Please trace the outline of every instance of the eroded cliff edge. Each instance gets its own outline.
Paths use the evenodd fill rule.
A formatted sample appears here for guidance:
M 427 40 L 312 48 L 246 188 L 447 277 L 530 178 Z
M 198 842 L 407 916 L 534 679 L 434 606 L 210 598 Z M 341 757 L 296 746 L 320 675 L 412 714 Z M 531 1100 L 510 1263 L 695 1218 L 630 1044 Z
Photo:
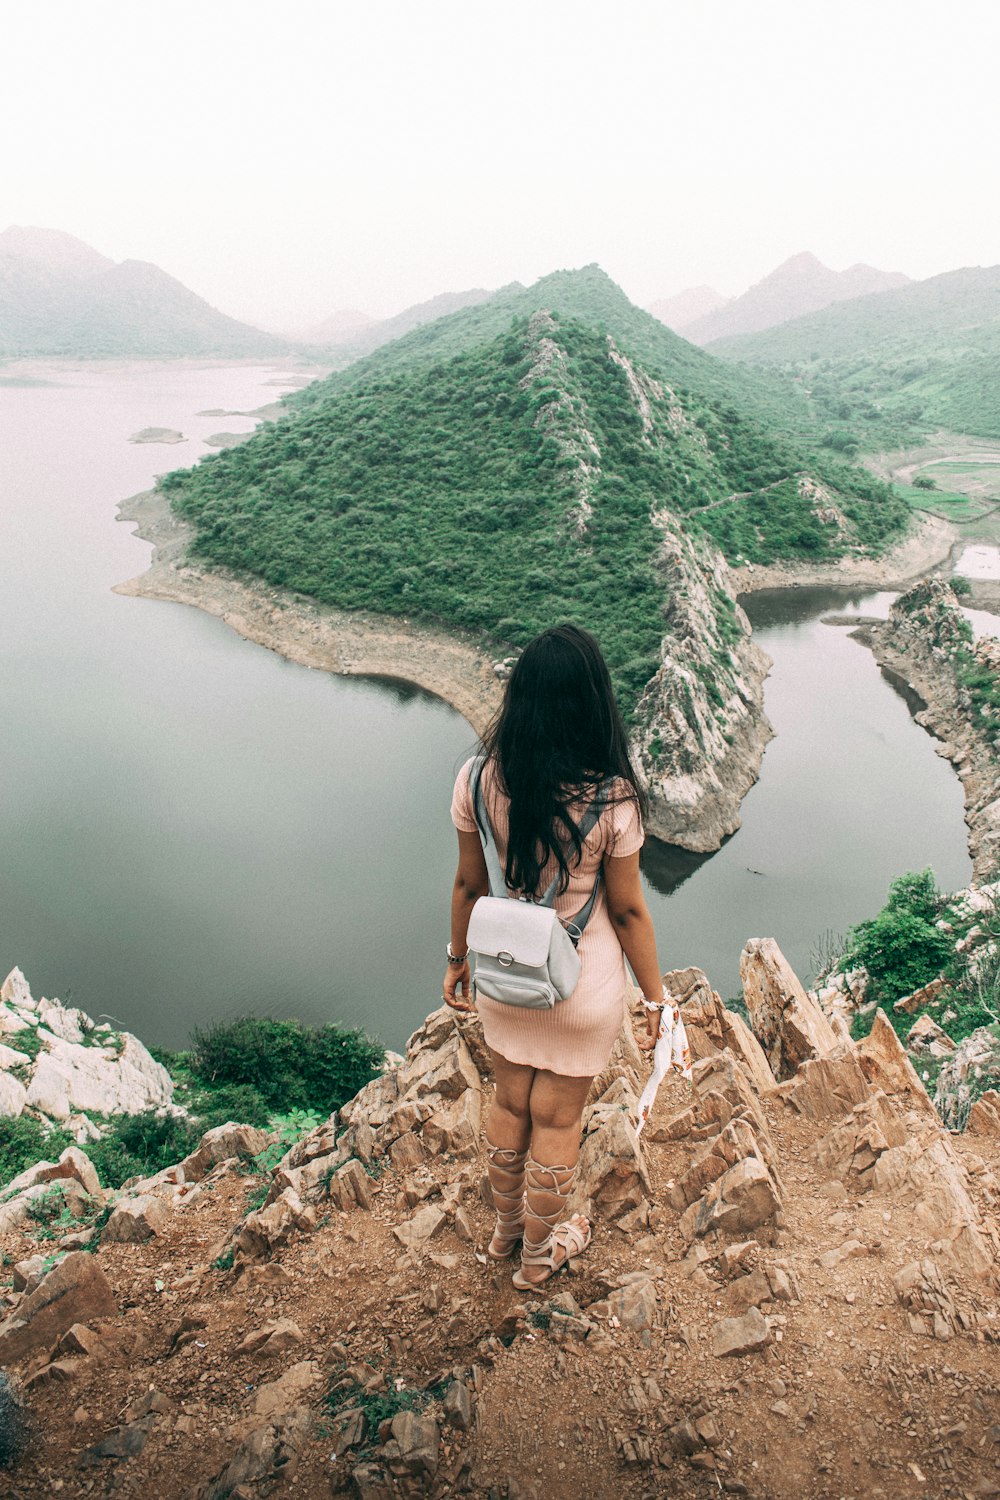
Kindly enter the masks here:
M 752 640 L 748 619 L 736 602 L 725 561 L 708 543 L 685 536 L 672 514 L 663 510 L 654 518 L 663 538 L 658 563 L 664 591 L 664 630 L 660 666 L 639 703 L 633 742 L 637 765 L 650 794 L 649 833 L 697 853 L 712 851 L 739 826 L 739 803 L 759 774 L 761 758 L 772 731 L 763 711 L 763 683 L 771 662 Z M 500 702 L 502 687 L 493 656 L 478 642 L 419 621 L 359 611 L 340 611 L 224 569 L 202 569 L 187 556 L 193 529 L 171 510 L 167 495 L 152 490 L 123 502 L 118 514 L 155 548 L 149 570 L 115 589 L 119 594 L 188 603 L 218 617 L 241 636 L 304 665 L 338 673 L 406 679 L 448 702 L 480 733 Z
M 975 880 L 982 880 L 1000 864 L 1000 643 L 992 636 L 974 642 L 972 630 L 948 581 L 936 578 L 919 581 L 896 600 L 886 622 L 868 623 L 853 633 L 871 647 L 881 667 L 904 681 L 926 705 L 914 717 L 941 741 L 937 751 L 953 763 L 962 785 Z

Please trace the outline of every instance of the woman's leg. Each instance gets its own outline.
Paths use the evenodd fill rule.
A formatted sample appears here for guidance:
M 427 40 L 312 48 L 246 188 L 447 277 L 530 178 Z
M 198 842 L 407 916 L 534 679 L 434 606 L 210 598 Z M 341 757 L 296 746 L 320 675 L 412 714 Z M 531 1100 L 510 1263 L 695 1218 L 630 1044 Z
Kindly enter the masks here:
M 541 1285 L 568 1256 L 565 1247 L 552 1243 L 552 1232 L 568 1200 L 579 1154 L 581 1117 L 592 1079 L 568 1077 L 538 1069 L 531 1088 L 529 1102 L 531 1125 L 531 1159 L 528 1164 L 528 1181 L 521 1276 L 528 1282 Z M 589 1237 L 587 1221 L 578 1214 L 570 1221 Z M 531 1265 L 532 1260 L 544 1263 Z
M 535 1070 L 527 1066 L 513 1064 L 491 1049 L 496 1092 L 485 1130 L 488 1174 L 497 1215 L 497 1224 L 488 1247 L 489 1256 L 498 1260 L 506 1259 L 520 1241 L 523 1235 L 525 1166 L 530 1138 L 530 1115 L 529 1102 Z

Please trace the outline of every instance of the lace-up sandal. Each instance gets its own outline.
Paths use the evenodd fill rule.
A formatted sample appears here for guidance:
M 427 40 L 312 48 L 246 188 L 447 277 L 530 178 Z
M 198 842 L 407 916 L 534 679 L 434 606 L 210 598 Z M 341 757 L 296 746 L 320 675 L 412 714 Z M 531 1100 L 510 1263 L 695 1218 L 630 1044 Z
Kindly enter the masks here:
M 523 1240 L 520 1270 L 514 1273 L 512 1280 L 514 1287 L 523 1291 L 541 1291 L 550 1279 L 573 1258 L 583 1253 L 590 1244 L 592 1237 L 591 1226 L 583 1216 L 576 1214 L 565 1220 L 558 1219 L 570 1198 L 576 1167 L 546 1166 L 529 1157 L 526 1163 L 526 1177 L 528 1204 L 531 1215 L 550 1230 L 545 1238 L 537 1244 L 526 1236 Z M 551 1212 L 542 1212 L 536 1205 L 539 1194 L 560 1200 Z M 539 1276 L 530 1275 L 538 1272 L 545 1272 Z
M 507 1259 L 522 1240 L 525 1215 L 525 1165 L 528 1153 L 495 1146 L 486 1141 L 487 1168 L 497 1219 L 495 1230 L 487 1248 L 487 1253 L 492 1259 L 501 1261 Z

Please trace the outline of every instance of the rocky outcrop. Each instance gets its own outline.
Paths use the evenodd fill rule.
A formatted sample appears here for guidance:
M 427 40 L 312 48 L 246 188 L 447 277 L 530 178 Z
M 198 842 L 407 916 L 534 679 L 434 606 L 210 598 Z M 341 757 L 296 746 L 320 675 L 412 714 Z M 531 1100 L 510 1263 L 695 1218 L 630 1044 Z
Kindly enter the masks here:
M 967 1123 L 972 1124 L 972 1113 L 979 1097 L 1000 1090 L 1000 1036 L 997 1027 L 980 1027 L 964 1039 L 944 1064 L 938 1076 L 934 1103 L 944 1123 L 951 1128 L 964 1129 Z M 989 1118 L 985 1108 L 977 1113 L 976 1127 L 981 1131 Z
M 773 1074 L 778 1080 L 789 1079 L 804 1061 L 833 1052 L 838 1047 L 838 1039 L 816 1001 L 809 996 L 785 959 L 774 939 L 750 939 L 741 953 L 740 972 L 744 990 L 744 998 L 754 1031 L 762 1046 Z
M 740 802 L 758 777 L 763 750 L 773 733 L 763 711 L 763 683 L 771 662 L 751 638 L 749 621 L 736 601 L 722 556 L 701 539 L 686 534 L 672 514 L 664 510 L 654 517 L 663 536 L 657 565 L 664 591 L 665 630 L 659 667 L 638 704 L 632 744 L 636 762 L 650 795 L 649 831 L 661 839 L 698 852 L 714 850 L 740 826 Z
M 100 1135 L 88 1113 L 139 1113 L 147 1109 L 172 1109 L 173 1085 L 169 1075 L 132 1033 L 115 1031 L 108 1023 L 96 1023 L 84 1012 L 44 998 L 36 1002 L 21 970 L 14 968 L 0 987 L 0 1032 L 7 1040 L 0 1052 L 0 1113 L 15 1117 L 25 1112 L 49 1122 L 60 1122 L 81 1144 Z
M 939 753 L 953 763 L 962 784 L 974 874 L 981 879 L 1000 864 L 1000 720 L 981 684 L 992 681 L 994 692 L 1000 683 L 1000 662 L 994 638 L 986 637 L 975 643 L 970 626 L 949 583 L 939 578 L 923 579 L 897 598 L 887 621 L 863 626 L 854 634 L 870 645 L 881 667 L 903 679 L 926 705 L 914 717 L 940 741 Z M 979 688 L 969 686 L 971 678 L 979 679 Z

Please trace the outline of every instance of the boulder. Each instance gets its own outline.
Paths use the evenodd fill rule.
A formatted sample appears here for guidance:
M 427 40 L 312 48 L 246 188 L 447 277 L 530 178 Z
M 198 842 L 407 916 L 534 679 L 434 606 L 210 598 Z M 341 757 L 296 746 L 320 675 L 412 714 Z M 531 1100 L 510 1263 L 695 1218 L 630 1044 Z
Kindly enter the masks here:
M 27 1089 L 19 1080 L 8 1073 L 0 1071 L 0 1117 L 18 1118 L 24 1110 L 27 1099 Z
M 857 1056 L 866 1079 L 874 1089 L 880 1089 L 903 1109 L 913 1109 L 937 1122 L 938 1115 L 900 1040 L 884 1012 L 879 1008 L 869 1035 L 857 1044 Z
M 0 1000 L 4 1005 L 33 1012 L 37 1009 L 36 1004 L 31 995 L 29 984 L 21 970 L 16 966 L 7 976 L 0 987 Z
M 53 1119 L 67 1120 L 71 1110 L 105 1113 L 137 1113 L 170 1105 L 174 1085 L 165 1069 L 153 1059 L 141 1042 L 129 1033 L 124 1033 L 119 1050 L 111 1046 L 88 1046 L 53 1038 L 47 1050 L 39 1053 L 28 1086 L 26 1104 Z
M 761 1351 L 771 1343 L 771 1335 L 767 1322 L 759 1308 L 753 1306 L 741 1317 L 724 1318 L 713 1327 L 712 1334 L 712 1354 L 718 1358 L 738 1356 Z
M 749 1123 L 741 1118 L 729 1122 L 680 1178 L 675 1183 L 669 1194 L 670 1204 L 679 1211 L 696 1201 L 711 1183 L 717 1180 L 731 1167 L 746 1157 L 762 1157 L 757 1139 Z
M 140 1195 L 117 1202 L 102 1232 L 102 1243 L 142 1243 L 163 1232 L 171 1217 L 171 1209 L 162 1198 L 152 1195 Z
M 70 1146 L 63 1151 L 56 1162 L 42 1161 L 24 1170 L 4 1187 L 4 1197 L 12 1196 L 27 1186 L 59 1179 L 75 1179 L 89 1195 L 96 1196 L 102 1192 L 98 1174 L 88 1156 L 76 1146 Z
M 428 1204 L 418 1209 L 408 1220 L 393 1228 L 393 1233 L 402 1245 L 408 1248 L 413 1248 L 423 1246 L 436 1236 L 447 1222 L 447 1215 L 437 1206 Z
M 688 1241 L 716 1231 L 731 1234 L 748 1234 L 772 1220 L 781 1209 L 781 1198 L 777 1184 L 765 1164 L 755 1155 L 738 1162 L 709 1187 L 702 1198 L 690 1206 L 681 1217 L 679 1224 L 682 1233 Z
M 587 1216 L 601 1215 L 614 1220 L 651 1196 L 651 1186 L 640 1140 L 625 1110 L 618 1106 L 612 1110 L 595 1129 L 586 1135 L 581 1149 L 574 1192 L 574 1201 Z M 633 1109 L 638 1106 L 633 1098 Z
M 817 1002 L 808 995 L 773 939 L 750 939 L 741 953 L 740 970 L 745 1000 L 754 1032 L 762 1047 L 774 1077 L 780 1080 L 792 1077 L 802 1062 L 834 1051 L 839 1044 L 829 1022 Z
M 440 1434 L 437 1422 L 428 1415 L 407 1410 L 401 1410 L 392 1418 L 391 1429 L 392 1438 L 398 1446 L 398 1463 L 405 1473 L 431 1478 L 437 1472 Z
M 650 1330 L 655 1322 L 657 1307 L 657 1295 L 655 1285 L 650 1278 L 644 1277 L 636 1281 L 629 1282 L 619 1289 L 610 1293 L 607 1299 L 609 1316 L 615 1317 L 622 1327 L 635 1331 Z
M 255 1127 L 235 1122 L 227 1122 L 208 1131 L 202 1136 L 197 1147 L 181 1163 L 184 1181 L 193 1182 L 201 1180 L 212 1167 L 227 1159 L 251 1160 L 262 1152 L 274 1137 Z
M 97 1319 L 117 1317 L 118 1310 L 111 1287 L 103 1271 L 93 1256 L 84 1251 L 76 1251 L 67 1255 L 43 1278 L 35 1289 L 20 1300 L 15 1311 L 0 1323 L 0 1363 L 18 1362 L 27 1355 L 51 1346 L 76 1323 L 91 1323 Z
M 937 1000 L 947 987 L 947 981 L 941 977 L 937 977 L 919 989 L 897 1000 L 893 1006 L 894 1013 L 901 1014 L 913 1014 L 925 1006 Z
M 447 1154 L 464 1158 L 475 1156 L 478 1152 L 482 1110 L 482 1096 L 479 1088 L 470 1088 L 453 1101 L 435 1112 L 427 1121 L 422 1130 L 422 1140 L 433 1155 Z
M 31 1218 L 41 1214 L 47 1219 L 54 1218 L 65 1208 L 73 1217 L 80 1217 L 94 1202 L 75 1178 L 59 1178 L 48 1182 L 37 1182 L 0 1203 L 0 1235 L 22 1226 Z
M 328 1188 L 329 1199 L 340 1209 L 351 1212 L 356 1209 L 371 1210 L 372 1180 L 359 1161 L 353 1160 L 347 1162 L 336 1170 L 330 1178 Z

